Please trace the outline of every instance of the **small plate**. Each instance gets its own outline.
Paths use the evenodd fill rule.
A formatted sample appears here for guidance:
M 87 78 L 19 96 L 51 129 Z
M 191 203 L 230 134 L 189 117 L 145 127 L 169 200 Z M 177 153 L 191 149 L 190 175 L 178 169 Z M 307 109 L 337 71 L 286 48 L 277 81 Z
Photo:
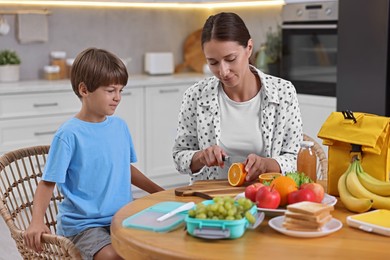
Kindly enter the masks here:
M 321 203 L 334 206 L 337 202 L 337 198 L 326 193 L 325 192 L 324 197 Z M 266 213 L 283 214 L 286 212 L 286 208 L 285 207 L 281 207 L 281 208 L 274 209 L 264 208 L 258 208 L 259 211 L 262 211 Z
M 296 237 L 309 238 L 320 237 L 328 235 L 337 231 L 341 229 L 343 225 L 340 221 L 334 218 L 333 218 L 326 224 L 321 229 L 321 231 L 299 231 L 289 230 L 283 227 L 284 217 L 285 216 L 279 216 L 271 219 L 268 223 L 270 227 L 277 231 L 286 235 Z

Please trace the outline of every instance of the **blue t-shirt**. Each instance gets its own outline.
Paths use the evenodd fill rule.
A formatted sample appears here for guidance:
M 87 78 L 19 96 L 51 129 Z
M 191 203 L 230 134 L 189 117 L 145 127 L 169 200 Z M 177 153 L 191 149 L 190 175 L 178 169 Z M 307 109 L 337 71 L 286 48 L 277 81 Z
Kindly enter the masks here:
M 58 130 L 55 135 L 50 148 L 47 161 L 42 179 L 46 181 L 56 182 L 65 199 L 60 204 L 57 219 L 57 234 L 65 236 L 73 236 L 90 227 L 109 226 L 113 215 L 122 207 L 132 201 L 130 164 L 137 161 L 131 136 L 126 123 L 118 117 L 110 116 L 104 122 L 92 123 L 73 118 L 64 123 Z

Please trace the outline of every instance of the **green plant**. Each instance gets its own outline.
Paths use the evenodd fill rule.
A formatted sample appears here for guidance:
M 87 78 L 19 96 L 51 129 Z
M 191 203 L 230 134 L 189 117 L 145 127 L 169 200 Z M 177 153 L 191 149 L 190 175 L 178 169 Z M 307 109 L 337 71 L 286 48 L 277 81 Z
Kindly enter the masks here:
M 281 27 L 279 25 L 275 31 L 270 27 L 266 35 L 265 51 L 267 63 L 275 63 L 279 61 L 281 57 L 282 41 L 281 31 Z
M 0 65 L 16 65 L 21 63 L 21 61 L 19 57 L 16 53 L 15 51 L 5 50 L 1 51 L 0 52 Z

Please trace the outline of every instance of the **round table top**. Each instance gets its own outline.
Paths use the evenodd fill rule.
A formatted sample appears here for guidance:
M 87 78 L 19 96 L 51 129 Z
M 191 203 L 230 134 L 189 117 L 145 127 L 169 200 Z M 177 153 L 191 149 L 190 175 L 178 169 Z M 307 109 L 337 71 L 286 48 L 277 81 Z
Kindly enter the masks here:
M 262 257 L 277 259 L 287 258 L 311 259 L 315 258 L 324 259 L 334 258 L 343 259 L 384 259 L 390 256 L 389 246 L 390 238 L 385 236 L 364 232 L 348 226 L 346 222 L 346 217 L 355 214 L 346 210 L 340 201 L 330 215 L 342 222 L 343 226 L 340 230 L 323 237 L 311 238 L 301 238 L 288 236 L 274 230 L 268 225 L 268 221 L 276 215 L 267 215 L 261 225 L 254 230 L 247 229 L 242 237 L 235 239 L 208 240 L 194 237 L 188 234 L 183 226 L 167 233 L 160 233 L 151 231 L 122 227 L 122 221 L 128 217 L 159 202 L 168 201 L 188 202 L 192 201 L 199 202 L 205 199 L 191 196 L 185 197 L 176 196 L 173 189 L 145 196 L 126 205 L 116 213 L 113 219 L 111 229 L 112 244 L 117 252 L 125 259 L 251 259 Z

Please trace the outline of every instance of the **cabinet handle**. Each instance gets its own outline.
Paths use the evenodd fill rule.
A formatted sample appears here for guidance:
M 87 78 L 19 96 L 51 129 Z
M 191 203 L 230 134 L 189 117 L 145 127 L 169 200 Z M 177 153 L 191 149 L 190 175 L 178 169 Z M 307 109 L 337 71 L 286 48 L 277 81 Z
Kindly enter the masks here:
M 37 108 L 42 107 L 58 106 L 58 103 L 56 102 L 52 103 L 45 103 L 37 104 L 33 104 L 33 107 Z
M 35 132 L 34 135 L 35 136 L 41 136 L 48 135 L 52 135 L 56 133 L 55 129 L 54 131 L 39 132 Z
M 166 93 L 170 93 L 179 92 L 179 89 L 166 89 L 162 90 L 159 90 L 159 93 L 163 94 Z
M 133 94 L 130 92 L 126 92 L 121 94 L 123 96 L 130 96 Z

